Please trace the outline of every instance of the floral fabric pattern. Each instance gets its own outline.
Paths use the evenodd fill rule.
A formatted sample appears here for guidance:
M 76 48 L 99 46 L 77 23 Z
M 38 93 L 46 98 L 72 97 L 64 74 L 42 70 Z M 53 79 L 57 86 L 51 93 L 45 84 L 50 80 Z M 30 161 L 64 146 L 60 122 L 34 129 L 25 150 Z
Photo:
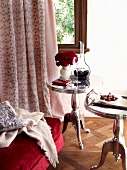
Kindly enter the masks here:
M 45 34 L 45 0 L 4 0 L 0 0 L 0 73 L 2 85 L 2 101 L 8 100 L 12 106 L 21 108 L 31 111 L 29 112 L 38 111 L 42 111 L 47 115 L 51 115 L 50 101 L 50 97 L 49 90 L 47 87 L 47 77 L 46 57 Z
M 22 120 L 20 120 L 16 114 L 15 110 L 14 110 L 8 101 L 7 101 L 0 103 L 0 132 L 2 132 L 14 130 L 19 129 L 23 127 L 23 123 Z

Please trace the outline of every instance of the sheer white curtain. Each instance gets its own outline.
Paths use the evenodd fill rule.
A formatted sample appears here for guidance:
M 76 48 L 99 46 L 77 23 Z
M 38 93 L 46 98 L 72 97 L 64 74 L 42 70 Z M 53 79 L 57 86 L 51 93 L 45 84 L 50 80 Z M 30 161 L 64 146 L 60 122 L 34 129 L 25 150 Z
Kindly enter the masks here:
M 54 1 L 52 0 L 47 0 L 45 1 L 46 9 L 46 20 L 45 27 L 46 47 L 47 68 L 48 76 L 48 83 L 53 83 L 51 82 L 59 77 L 59 67 L 57 67 L 55 61 L 54 57 L 58 51 L 57 40 L 56 29 L 55 12 L 54 5 Z M 52 112 L 52 114 L 54 117 L 58 117 L 62 120 L 64 116 L 65 112 L 64 105 L 63 106 L 62 96 L 61 94 L 57 92 L 52 92 L 54 91 L 50 90 L 50 100 Z
M 97 74 L 101 76 L 103 78 L 104 86 L 113 89 L 127 89 L 127 80 L 126 76 L 127 60 L 127 9 L 126 11 L 127 4 L 127 0 L 91 0 L 89 1 L 88 2 L 88 47 L 90 48 L 90 52 L 86 54 L 86 60 L 89 64 L 91 68 L 93 74 Z

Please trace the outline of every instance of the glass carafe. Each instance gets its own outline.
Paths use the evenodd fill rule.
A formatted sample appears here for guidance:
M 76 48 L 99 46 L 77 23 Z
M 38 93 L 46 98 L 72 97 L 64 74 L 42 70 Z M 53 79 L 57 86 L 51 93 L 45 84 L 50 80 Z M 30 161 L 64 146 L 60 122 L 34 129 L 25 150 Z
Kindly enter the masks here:
M 84 45 L 81 41 L 80 44 L 80 53 L 78 62 L 75 71 L 74 69 L 74 74 L 78 81 L 77 85 L 80 85 L 89 86 L 90 84 L 89 78 L 90 74 L 90 68 L 87 64 L 85 60 L 84 49 Z

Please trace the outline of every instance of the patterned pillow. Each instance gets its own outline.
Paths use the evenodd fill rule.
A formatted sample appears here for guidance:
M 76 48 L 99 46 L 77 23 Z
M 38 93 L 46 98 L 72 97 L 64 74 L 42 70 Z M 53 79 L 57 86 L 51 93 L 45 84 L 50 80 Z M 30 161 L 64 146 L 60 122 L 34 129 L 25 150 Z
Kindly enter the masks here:
M 0 132 L 2 132 L 14 130 L 19 129 L 23 127 L 23 123 L 22 120 L 20 120 L 16 114 L 15 110 L 13 108 L 8 101 L 3 101 L 5 102 L 0 103 Z

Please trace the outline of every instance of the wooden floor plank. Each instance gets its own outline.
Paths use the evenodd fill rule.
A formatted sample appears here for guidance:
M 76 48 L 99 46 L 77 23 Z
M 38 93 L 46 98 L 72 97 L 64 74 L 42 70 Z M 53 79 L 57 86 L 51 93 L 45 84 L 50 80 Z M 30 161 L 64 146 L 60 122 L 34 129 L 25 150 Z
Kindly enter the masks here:
M 90 128 L 90 133 L 86 133 L 85 131 L 81 129 L 81 135 L 84 148 L 83 150 L 79 149 L 78 141 L 77 139 L 76 132 L 71 123 L 71 121 L 68 125 L 67 129 L 64 133 L 63 135 L 65 144 L 63 148 L 59 154 L 59 162 L 58 166 L 54 169 L 51 165 L 48 169 L 49 170 L 90 170 L 90 168 L 94 165 L 98 164 L 100 160 L 103 143 L 107 140 L 108 140 L 112 139 L 113 135 L 112 129 L 113 125 L 113 120 L 111 119 L 102 118 L 94 117 L 86 117 L 85 120 L 86 128 Z M 108 154 L 105 161 L 103 166 L 98 169 L 99 170 L 122 170 L 122 163 L 121 159 L 117 161 L 116 161 L 114 155 L 113 157 L 113 153 L 108 153 Z

